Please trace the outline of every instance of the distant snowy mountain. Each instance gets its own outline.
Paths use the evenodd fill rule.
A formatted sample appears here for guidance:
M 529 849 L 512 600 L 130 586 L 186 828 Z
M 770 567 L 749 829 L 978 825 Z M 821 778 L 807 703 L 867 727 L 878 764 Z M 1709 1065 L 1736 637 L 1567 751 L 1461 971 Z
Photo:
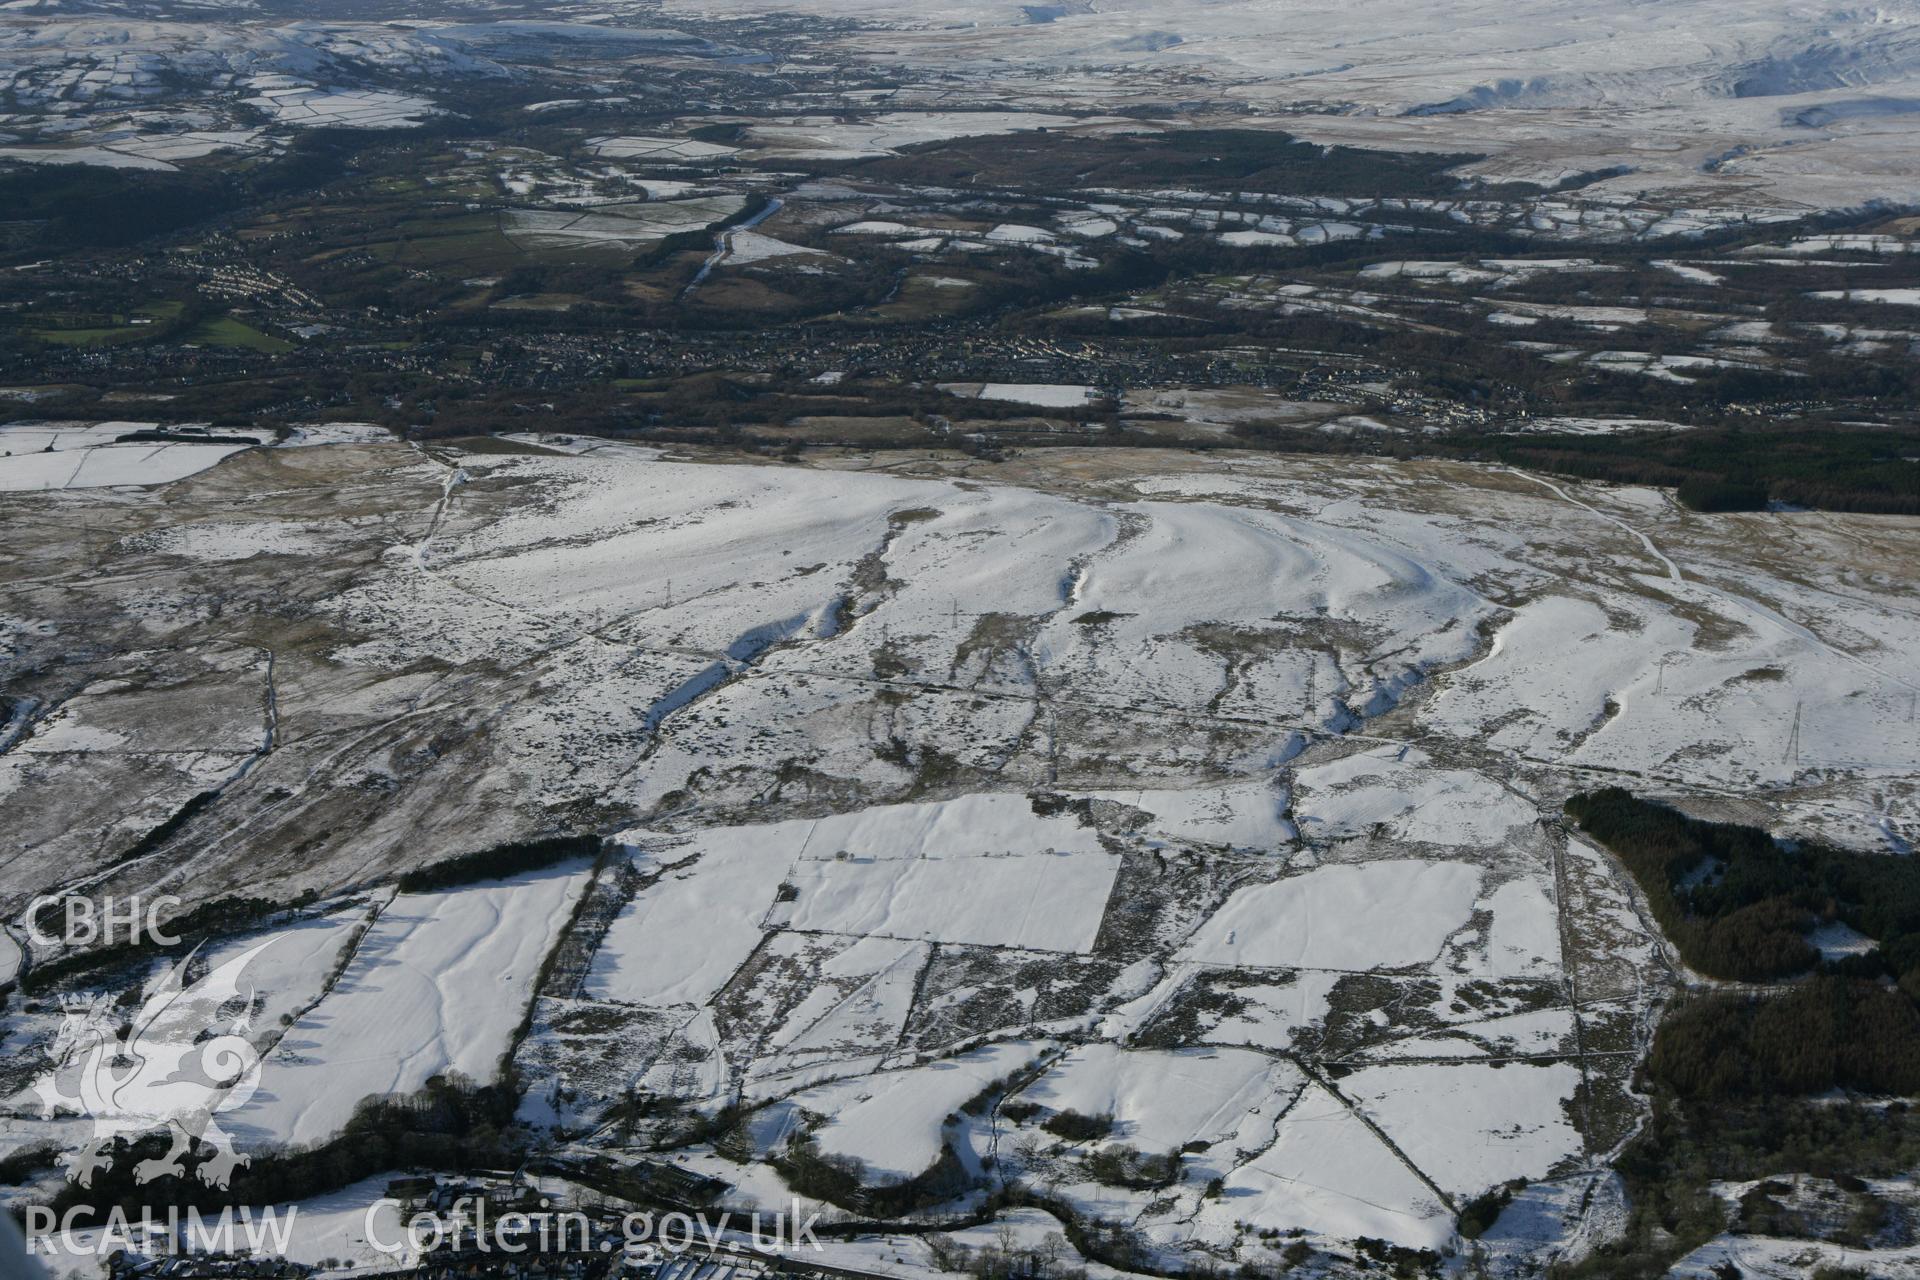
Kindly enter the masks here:
M 1099 57 L 1204 70 L 1264 96 L 1347 102 L 1387 113 L 1448 108 L 1643 106 L 1702 97 L 1777 96 L 1900 83 L 1920 78 L 1920 7 L 1910 0 L 1865 7 L 1780 6 L 1735 0 L 1623 1 L 1595 4 L 1565 0 L 1416 2 L 1412 0 L 1079 0 L 1072 4 L 1037 5 L 975 0 L 931 8 L 911 0 L 665 0 L 668 14 L 711 16 L 783 13 L 880 22 L 918 35 L 901 50 L 949 60 L 977 51 L 1013 61 L 1066 64 Z
M 734 58 L 748 51 L 669 28 L 722 22 L 746 44 L 764 19 L 776 24 L 782 46 L 810 66 L 840 65 L 902 80 L 896 105 L 1105 112 L 1123 104 L 1202 109 L 1229 118 L 1284 114 L 1287 130 L 1314 141 L 1397 150 L 1484 153 L 1476 177 L 1552 185 L 1576 174 L 1616 174 L 1594 193 L 1609 198 L 1818 208 L 1920 200 L 1920 173 L 1912 162 L 1920 119 L 1920 0 L 1861 6 L 1756 4 L 1749 0 L 1366 0 L 1042 0 L 961 0 L 935 7 L 913 0 L 611 0 L 589 23 L 532 19 L 429 21 L 417 6 L 395 0 L 375 21 L 140 21 L 71 12 L 46 16 L 0 4 L 0 97 L 17 112 L 70 114 L 89 105 L 215 97 L 270 75 L 319 91 L 380 89 L 408 99 L 366 122 L 417 117 L 438 79 L 500 76 L 664 56 Z
M 258 75 L 285 75 L 316 83 L 351 82 L 373 75 L 419 80 L 456 76 L 506 76 L 515 59 L 582 49 L 712 55 L 737 52 L 676 31 L 555 22 L 478 22 L 453 25 L 308 22 L 274 25 L 236 22 L 133 21 L 95 17 L 64 17 L 43 19 L 0 19 L 0 91 L 9 87 L 20 106 L 142 99 L 193 88 L 219 89 Z
M 849 58 L 965 71 L 1018 89 L 1036 101 L 1087 100 L 1121 86 L 1134 97 L 1151 89 L 1174 101 L 1209 99 L 1310 114 L 1297 117 L 1305 136 L 1360 145 L 1491 152 L 1502 177 L 1534 177 L 1617 168 L 1657 177 L 1661 186 L 1731 180 L 1809 205 L 1920 198 L 1910 159 L 1920 118 L 1920 3 L 1910 0 L 1863 6 L 1757 4 L 1747 0 L 1366 0 L 1082 0 L 1054 5 L 967 0 L 932 8 L 913 0 L 663 0 L 665 20 L 799 13 L 891 28 L 882 35 L 856 34 L 839 42 Z M 1096 84 L 1075 73 L 1105 66 L 1124 73 Z M 1740 149 L 1732 169 L 1719 161 Z
M 83 102 L 99 99 L 136 99 L 156 95 L 185 78 L 217 87 L 222 78 L 276 73 L 306 77 L 341 77 L 375 70 L 415 77 L 506 74 L 503 67 L 459 42 L 431 32 L 316 23 L 270 26 L 217 23 L 133 22 L 100 19 L 62 20 L 0 24 L 0 71 L 23 106 L 39 102 Z

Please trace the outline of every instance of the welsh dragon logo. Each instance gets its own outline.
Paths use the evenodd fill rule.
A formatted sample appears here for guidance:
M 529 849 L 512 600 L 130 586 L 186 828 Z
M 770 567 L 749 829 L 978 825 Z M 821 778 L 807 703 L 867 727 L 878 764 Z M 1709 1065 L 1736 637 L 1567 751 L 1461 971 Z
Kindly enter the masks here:
M 67 1002 L 63 1023 L 49 1050 L 55 1067 L 31 1088 L 46 1115 L 78 1114 L 92 1121 L 92 1138 L 62 1158 L 69 1179 L 86 1188 L 97 1171 L 109 1167 L 116 1143 L 163 1131 L 171 1138 L 168 1151 L 134 1166 L 135 1181 L 142 1185 L 165 1175 L 188 1175 L 187 1158 L 196 1139 L 208 1153 L 190 1171 L 209 1186 L 226 1188 L 235 1169 L 250 1162 L 215 1121 L 216 1114 L 243 1106 L 259 1084 L 260 1057 L 249 1037 L 254 991 L 241 986 L 242 974 L 271 938 L 216 966 L 189 986 L 185 980 L 193 953 L 181 960 L 146 997 L 129 1020 L 102 997 Z

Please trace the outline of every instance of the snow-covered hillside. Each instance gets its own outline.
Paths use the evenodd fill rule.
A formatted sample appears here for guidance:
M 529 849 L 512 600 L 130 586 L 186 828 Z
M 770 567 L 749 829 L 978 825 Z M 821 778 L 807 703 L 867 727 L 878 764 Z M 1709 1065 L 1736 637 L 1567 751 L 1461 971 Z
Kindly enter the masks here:
M 675 1105 L 636 1122 L 750 1206 L 785 1202 L 778 1166 L 821 1159 L 878 1195 L 941 1197 L 1017 1180 L 1064 1215 L 1122 1225 L 1162 1266 L 1212 1257 L 1271 1267 L 1297 1230 L 1332 1248 L 1364 1235 L 1409 1248 L 1451 1248 L 1459 1206 L 1495 1185 L 1529 1179 L 1535 1237 L 1499 1246 L 1534 1261 L 1604 1235 L 1617 1205 L 1609 1162 L 1643 1112 L 1630 1081 L 1672 970 L 1616 866 L 1557 820 L 1568 792 L 1619 782 L 1695 809 L 1878 849 L 1909 848 L 1920 809 L 1911 523 L 1810 513 L 1699 517 L 1652 490 L 1579 486 L 1464 465 L 1093 450 L 982 469 L 908 458 L 811 466 L 728 465 L 526 434 L 481 453 L 369 443 L 246 451 L 165 488 L 18 494 L 36 531 L 51 504 L 83 505 L 112 571 L 94 578 L 96 674 L 3 756 L 18 885 L 130 892 L 214 884 L 284 900 L 307 888 L 321 900 L 265 954 L 260 1088 L 231 1124 L 247 1141 L 324 1141 L 367 1094 L 416 1089 L 444 1071 L 487 1080 L 511 1054 L 526 1120 L 578 1158 L 625 1150 L 624 1099 L 659 1096 Z M 365 889 L 438 855 L 559 828 L 617 834 L 605 861 L 420 894 Z M 130 838 L 208 790 L 221 803 L 136 859 L 116 860 Z M 217 645 L 199 638 L 191 603 L 215 572 L 228 592 Z M 26 1054 L 50 1041 L 58 1014 L 38 1009 L 14 1026 Z M 9 622 L 17 646 L 60 644 L 60 620 Z M 174 654 L 158 667 L 146 628 L 166 628 Z

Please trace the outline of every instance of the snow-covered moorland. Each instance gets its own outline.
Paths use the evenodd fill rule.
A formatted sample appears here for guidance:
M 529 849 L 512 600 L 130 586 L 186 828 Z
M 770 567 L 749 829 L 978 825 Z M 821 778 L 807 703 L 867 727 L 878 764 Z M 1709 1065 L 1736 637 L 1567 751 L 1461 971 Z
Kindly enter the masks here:
M 17 838 L 17 884 L 122 891 L 214 882 L 282 901 L 310 889 L 320 901 L 273 946 L 260 1087 L 230 1126 L 250 1142 L 326 1140 L 366 1094 L 417 1089 L 438 1073 L 492 1080 L 508 1059 L 526 1090 L 519 1115 L 568 1159 L 669 1145 L 686 1165 L 731 1184 L 730 1203 L 776 1205 L 811 1167 L 842 1200 L 947 1222 L 998 1184 L 1020 1183 L 1059 1218 L 1120 1228 L 1155 1266 L 1223 1260 L 1275 1268 L 1293 1241 L 1454 1249 L 1457 1210 L 1509 1179 L 1530 1181 L 1528 1260 L 1576 1251 L 1613 1221 L 1609 1161 L 1643 1114 L 1630 1081 L 1672 970 L 1614 863 L 1557 821 L 1566 794 L 1618 781 L 1700 811 L 1884 850 L 1911 842 L 1920 810 L 1910 522 L 1799 512 L 1700 517 L 1651 490 L 1574 485 L 1464 464 L 1068 450 L 1002 464 L 821 454 L 815 466 L 745 464 L 524 434 L 484 452 L 345 439 L 327 448 L 246 450 L 164 488 L 22 493 L 6 516 L 39 582 L 61 572 L 46 513 L 84 513 L 108 572 L 57 598 L 30 582 L 7 599 L 5 635 L 25 653 L 91 625 L 90 679 L 58 707 L 31 712 L 0 772 Z M 446 854 L 563 829 L 610 837 L 603 862 L 400 896 L 382 882 Z M 128 862 L 126 844 L 205 791 L 220 800 Z M 49 1045 L 57 1014 L 10 1011 L 8 1055 Z M 227 597 L 214 618 L 199 583 L 217 573 Z

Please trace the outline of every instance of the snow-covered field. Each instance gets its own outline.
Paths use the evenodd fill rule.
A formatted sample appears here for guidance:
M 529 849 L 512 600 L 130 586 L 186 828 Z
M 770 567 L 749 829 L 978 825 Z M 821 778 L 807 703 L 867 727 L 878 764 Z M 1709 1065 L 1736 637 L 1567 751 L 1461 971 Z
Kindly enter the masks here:
M 1856 289 L 1840 291 L 1819 291 L 1812 295 L 1819 298 L 1849 301 L 1860 301 L 1895 305 L 1920 306 L 1920 288 L 1891 288 L 1887 289 Z
M 380 911 L 327 996 L 293 1022 L 263 1062 L 258 1087 L 247 1104 L 233 1112 L 229 1127 L 244 1142 L 296 1144 L 320 1142 L 337 1132 L 365 1096 L 416 1091 L 435 1075 L 457 1072 L 476 1082 L 492 1081 L 532 995 L 534 980 L 588 877 L 582 869 L 568 868 L 439 892 L 398 895 Z
M 1099 392 L 1093 387 L 1077 385 L 1017 384 L 955 384 L 940 384 L 940 390 L 958 396 L 1027 404 L 1044 407 L 1068 408 L 1085 406 L 1097 398 Z
M 991 854 L 946 859 L 887 857 L 842 861 L 811 860 L 794 869 L 799 900 L 787 920 L 794 929 L 1058 951 L 1087 951 L 1092 945 L 1116 869 L 1116 860 L 1107 854 L 1071 855 L 1047 852 L 1034 854 Z
M 1153 128 L 1112 117 L 1085 118 L 1032 112 L 936 112 L 886 113 L 856 123 L 830 117 L 804 117 L 752 126 L 746 135 L 759 154 L 791 160 L 846 160 L 887 154 L 897 149 L 952 138 L 1053 129 L 1104 132 L 1116 127 L 1139 131 Z
M 377 129 L 412 126 L 436 109 L 424 98 L 378 90 L 346 90 L 283 82 L 285 77 L 267 77 L 265 83 L 257 84 L 258 93 L 245 101 L 280 122 L 305 127 L 339 127 Z
M 164 484 L 199 472 L 246 446 L 181 443 L 139 443 L 135 444 L 102 444 L 81 449 L 65 449 L 0 458 L 0 490 L 16 492 Z
M 1452 1221 L 1444 1200 L 1395 1154 L 1351 1108 L 1321 1085 L 1307 1085 L 1275 1127 L 1270 1144 L 1225 1176 L 1221 1197 L 1204 1205 L 1189 1229 L 1198 1239 L 1227 1237 L 1238 1222 L 1307 1227 L 1311 1233 L 1339 1240 L 1366 1236 L 1416 1248 L 1440 1248 L 1452 1234 Z
M 1447 938 L 1466 923 L 1480 886 L 1477 870 L 1462 864 L 1385 860 L 1354 866 L 1327 866 L 1234 895 L 1194 937 L 1186 957 L 1195 961 L 1228 967 L 1299 968 L 1362 970 L 1374 967 L 1400 968 L 1434 960 Z
M 132 421 L 91 423 L 28 421 L 0 424 L 0 491 L 16 492 L 163 485 L 203 471 L 251 445 L 186 441 L 118 442 L 127 433 L 155 430 L 157 423 Z M 262 444 L 278 447 L 391 440 L 391 432 L 370 424 L 316 424 L 292 427 L 284 441 L 266 437 Z
M 939 1157 L 947 1118 L 991 1082 L 1008 1076 L 1031 1060 L 1042 1046 L 1011 1040 L 924 1066 L 881 1072 L 800 1091 L 768 1108 L 756 1126 L 762 1135 L 788 1137 L 799 1125 L 811 1128 L 824 1151 L 857 1160 L 881 1179 L 904 1179 L 923 1172 Z M 808 1113 L 821 1119 L 809 1124 Z
M 741 196 L 714 196 L 680 200 L 651 200 L 639 203 L 597 205 L 590 213 L 573 210 L 511 210 L 502 215 L 502 231 L 514 242 L 530 248 L 562 248 L 603 245 L 628 246 L 655 241 L 674 234 L 700 230 L 740 212 L 747 201 Z
M 125 434 L 156 429 L 157 423 L 136 421 L 87 423 L 27 420 L 0 424 L 0 491 L 16 492 L 162 485 L 199 473 L 250 445 L 171 441 L 117 442 Z M 302 437 L 297 432 L 284 443 L 295 444 L 347 438 L 326 427 L 323 435 Z M 263 443 L 274 444 L 270 435 Z

